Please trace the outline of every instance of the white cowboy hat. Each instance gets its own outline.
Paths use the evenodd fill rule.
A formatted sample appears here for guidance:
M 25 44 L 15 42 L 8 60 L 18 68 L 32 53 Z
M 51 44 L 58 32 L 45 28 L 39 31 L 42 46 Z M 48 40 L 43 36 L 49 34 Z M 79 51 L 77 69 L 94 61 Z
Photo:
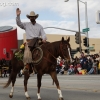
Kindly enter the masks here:
M 31 17 L 29 16 L 36 16 L 34 17 L 38 18 L 39 14 L 35 14 L 35 13 L 36 12 L 32 11 L 31 10 L 30 15 L 26 15 L 28 19 L 29 18 Z

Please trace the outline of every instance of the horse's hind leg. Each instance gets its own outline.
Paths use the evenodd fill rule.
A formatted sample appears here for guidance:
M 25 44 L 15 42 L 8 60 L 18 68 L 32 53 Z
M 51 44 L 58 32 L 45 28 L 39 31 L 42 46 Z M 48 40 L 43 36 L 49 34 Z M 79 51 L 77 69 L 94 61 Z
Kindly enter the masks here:
M 56 71 L 54 71 L 50 73 L 51 76 L 56 85 L 58 92 L 59 96 L 59 100 L 64 100 L 62 94 L 59 84 L 59 80 L 58 82 Z
M 17 73 L 13 72 L 12 72 L 11 76 L 9 77 L 11 77 L 12 85 L 11 91 L 9 95 L 10 98 L 14 97 L 13 96 L 14 90 L 14 86 L 16 79 Z
M 26 71 L 24 73 L 24 85 L 25 95 L 28 100 L 30 100 L 30 97 L 27 91 L 27 82 L 29 78 L 29 73 L 30 72 Z
M 37 97 L 38 95 L 38 100 L 41 100 L 40 93 L 41 82 L 42 76 L 41 74 L 37 74 L 37 84 L 38 90 Z

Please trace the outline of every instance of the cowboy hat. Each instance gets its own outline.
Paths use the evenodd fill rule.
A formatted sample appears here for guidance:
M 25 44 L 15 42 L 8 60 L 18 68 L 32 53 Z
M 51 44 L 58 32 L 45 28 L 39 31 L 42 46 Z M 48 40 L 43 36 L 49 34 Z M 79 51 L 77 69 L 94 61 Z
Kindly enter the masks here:
M 38 18 L 39 14 L 35 14 L 35 13 L 36 12 L 32 11 L 31 10 L 30 15 L 26 15 L 28 19 L 29 18 L 32 16 L 36 16 L 34 17 Z

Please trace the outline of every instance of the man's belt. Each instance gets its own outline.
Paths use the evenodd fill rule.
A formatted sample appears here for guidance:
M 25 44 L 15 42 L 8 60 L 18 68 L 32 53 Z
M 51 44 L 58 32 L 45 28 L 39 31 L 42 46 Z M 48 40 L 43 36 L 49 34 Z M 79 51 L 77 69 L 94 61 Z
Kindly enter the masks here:
M 29 42 L 34 39 L 27 39 L 27 42 Z

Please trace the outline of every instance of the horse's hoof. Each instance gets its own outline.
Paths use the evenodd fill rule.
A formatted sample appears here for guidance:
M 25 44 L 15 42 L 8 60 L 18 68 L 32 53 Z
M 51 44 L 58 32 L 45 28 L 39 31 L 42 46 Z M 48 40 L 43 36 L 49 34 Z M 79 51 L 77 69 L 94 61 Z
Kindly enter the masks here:
M 28 100 L 32 99 L 30 97 L 26 97 L 27 100 Z
M 59 100 L 65 100 L 63 98 L 59 98 Z
M 12 96 L 14 95 L 9 95 L 10 98 L 14 97 Z

